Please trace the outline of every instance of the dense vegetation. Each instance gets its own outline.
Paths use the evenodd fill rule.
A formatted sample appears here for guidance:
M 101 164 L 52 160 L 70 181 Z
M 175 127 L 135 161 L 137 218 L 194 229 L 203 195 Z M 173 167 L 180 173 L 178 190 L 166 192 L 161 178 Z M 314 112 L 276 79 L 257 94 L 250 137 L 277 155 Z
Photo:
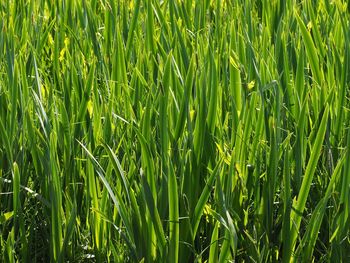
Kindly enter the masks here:
M 229 262 L 314 261 L 350 262 L 350 196 L 350 130 L 349 99 L 350 5 L 341 0 L 282 0 L 278 1 L 260 0 L 181 0 L 1 0 L 0 8 L 0 262 Z

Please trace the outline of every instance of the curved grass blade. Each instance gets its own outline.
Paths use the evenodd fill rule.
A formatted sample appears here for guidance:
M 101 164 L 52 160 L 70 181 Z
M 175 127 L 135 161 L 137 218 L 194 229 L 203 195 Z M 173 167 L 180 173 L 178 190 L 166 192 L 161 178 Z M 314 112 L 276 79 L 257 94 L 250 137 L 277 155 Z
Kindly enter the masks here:
M 217 176 L 218 176 L 222 168 L 222 161 L 223 163 L 222 159 L 216 166 L 209 177 L 205 186 L 196 205 L 193 216 L 192 221 L 191 219 L 192 227 L 193 237 L 195 237 L 197 232 L 201 217 L 203 216 L 203 211 L 211 192 L 213 186 Z
M 321 153 L 322 144 L 325 136 L 328 118 L 329 108 L 327 104 L 324 112 L 316 137 L 315 141 L 313 145 L 310 158 L 306 168 L 305 174 L 302 183 L 298 197 L 296 201 L 293 205 L 294 208 L 291 213 L 291 239 L 290 246 L 283 250 L 290 255 L 294 250 L 295 244 L 300 226 L 301 221 L 307 199 L 313 178 L 317 165 L 318 160 Z

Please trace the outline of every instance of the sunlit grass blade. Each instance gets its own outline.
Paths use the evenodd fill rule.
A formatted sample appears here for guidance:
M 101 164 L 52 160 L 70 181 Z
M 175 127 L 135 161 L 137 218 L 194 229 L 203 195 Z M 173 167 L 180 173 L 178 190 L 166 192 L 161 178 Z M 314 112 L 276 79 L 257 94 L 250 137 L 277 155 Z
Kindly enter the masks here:
M 306 202 L 308 197 L 311 185 L 320 155 L 328 121 L 329 108 L 330 107 L 326 106 L 314 143 L 311 151 L 311 155 L 308 164 L 306 168 L 305 173 L 299 193 L 299 194 L 295 202 L 293 202 L 293 208 L 291 214 L 291 223 L 290 227 L 291 239 L 290 246 L 285 249 L 286 253 L 293 253 L 297 236 L 299 231 L 302 215 L 304 211 Z
M 212 172 L 199 198 L 195 208 L 193 217 L 191 221 L 192 223 L 192 230 L 194 237 L 196 233 L 197 232 L 200 221 L 201 218 L 203 214 L 203 210 L 211 192 L 211 188 L 212 188 L 216 178 L 220 172 L 222 168 L 222 161 L 217 164 L 215 168 Z
M 195 72 L 195 61 L 194 57 L 193 57 L 190 64 L 188 72 L 186 78 L 183 97 L 181 103 L 179 115 L 176 124 L 174 137 L 176 141 L 180 136 L 184 128 L 186 117 L 188 114 L 189 109 L 190 97 L 192 89 L 194 76 Z
M 319 86 L 323 87 L 320 92 L 321 92 L 320 99 L 320 105 L 323 105 L 325 101 L 325 97 L 324 93 L 325 93 L 323 85 L 323 74 L 320 68 L 320 65 L 318 53 L 314 43 L 310 34 L 305 25 L 297 13 L 295 11 L 295 16 L 302 34 L 303 38 L 305 42 L 305 46 L 308 59 L 316 82 Z

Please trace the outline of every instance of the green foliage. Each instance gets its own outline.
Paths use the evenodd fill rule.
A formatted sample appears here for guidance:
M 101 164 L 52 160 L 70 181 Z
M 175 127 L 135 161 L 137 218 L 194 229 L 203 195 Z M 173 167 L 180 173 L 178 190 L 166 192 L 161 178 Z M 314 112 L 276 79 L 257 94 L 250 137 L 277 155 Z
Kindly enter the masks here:
M 276 262 L 348 262 L 350 257 L 350 197 L 350 150 L 349 81 L 350 23 L 349 6 L 345 0 L 268 1 L 188 0 L 102 0 L 98 1 L 4 0 L 0 3 L 0 131 L 0 262 Z

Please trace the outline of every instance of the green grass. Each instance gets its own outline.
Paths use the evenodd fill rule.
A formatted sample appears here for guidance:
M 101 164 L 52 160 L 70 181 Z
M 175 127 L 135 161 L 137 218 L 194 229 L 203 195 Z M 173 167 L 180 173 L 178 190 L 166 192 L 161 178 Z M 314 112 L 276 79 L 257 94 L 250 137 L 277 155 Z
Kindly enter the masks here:
M 349 77 L 350 41 L 350 5 L 343 0 L 266 1 L 188 0 L 96 0 L 84 1 L 62 0 L 3 0 L 0 7 L 0 262 L 316 262 L 348 262 L 350 258 L 350 150 L 350 81 Z

